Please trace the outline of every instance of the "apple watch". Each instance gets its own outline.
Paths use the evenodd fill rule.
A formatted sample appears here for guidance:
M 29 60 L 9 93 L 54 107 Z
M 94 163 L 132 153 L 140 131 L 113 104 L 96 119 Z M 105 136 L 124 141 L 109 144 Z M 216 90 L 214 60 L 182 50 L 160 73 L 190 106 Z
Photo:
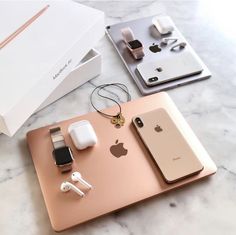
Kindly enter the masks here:
M 54 149 L 52 153 L 55 161 L 55 164 L 61 172 L 62 173 L 67 172 L 72 170 L 72 166 L 74 158 L 71 150 L 70 147 L 66 146 L 66 145 L 63 134 L 62 135 L 61 129 L 60 127 L 56 127 L 49 130 L 53 146 Z
M 142 59 L 144 56 L 145 55 L 143 50 L 143 46 L 141 42 L 137 39 L 135 39 L 133 32 L 130 27 L 125 27 L 127 28 L 122 28 L 121 31 L 123 39 L 128 49 L 136 60 Z

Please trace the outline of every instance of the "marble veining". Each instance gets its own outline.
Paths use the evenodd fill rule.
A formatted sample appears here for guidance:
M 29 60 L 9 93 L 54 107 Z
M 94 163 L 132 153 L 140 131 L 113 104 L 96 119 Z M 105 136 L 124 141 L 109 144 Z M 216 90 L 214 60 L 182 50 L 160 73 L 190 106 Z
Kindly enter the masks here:
M 129 1 L 116 0 L 112 1 L 94 1 L 77 1 L 104 11 L 106 15 L 106 25 L 156 14 L 165 13 L 171 16 L 178 27 L 211 71 L 213 75 L 211 79 L 174 89 L 168 92 L 217 165 L 218 170 L 216 175 L 178 190 L 164 194 L 115 213 L 71 229 L 62 233 L 68 235 L 78 234 L 89 235 L 116 235 L 171 234 L 190 235 L 209 234 L 219 235 L 223 234 L 232 235 L 236 234 L 236 225 L 235 221 L 236 211 L 235 197 L 236 193 L 236 161 L 235 157 L 236 149 L 235 141 L 236 137 L 236 43 L 236 31 L 233 23 L 236 19 L 234 1 L 213 1 L 209 0 Z M 103 70 L 102 74 L 43 110 L 33 115 L 16 134 L 12 139 L 0 134 L 0 198 L 1 217 L 0 222 L 0 234 L 9 235 L 13 234 L 36 235 L 46 235 L 55 234 L 51 227 L 35 171 L 25 140 L 26 133 L 30 130 L 92 111 L 88 97 L 95 85 L 111 82 L 122 82 L 128 86 L 133 99 L 140 97 L 139 92 L 108 39 L 105 37 L 95 46 L 103 55 Z M 99 102 L 100 107 L 110 106 L 110 102 Z M 125 97 L 119 96 L 120 101 L 125 101 Z

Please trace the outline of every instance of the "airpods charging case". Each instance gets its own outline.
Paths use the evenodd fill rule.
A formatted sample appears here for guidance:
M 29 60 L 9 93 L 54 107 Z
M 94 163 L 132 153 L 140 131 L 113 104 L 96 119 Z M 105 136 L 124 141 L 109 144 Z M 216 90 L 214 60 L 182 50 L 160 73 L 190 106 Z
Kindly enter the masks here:
M 152 19 L 152 22 L 155 26 L 159 32 L 159 33 L 163 35 L 171 33 L 174 29 L 174 24 L 170 17 L 168 16 L 157 16 Z
M 86 120 L 84 120 L 77 122 L 73 123 L 68 127 L 68 131 L 72 139 L 73 143 L 79 151 L 80 150 L 81 150 L 91 146 L 94 146 L 97 142 L 97 137 L 93 127 L 92 126 L 90 122 Z

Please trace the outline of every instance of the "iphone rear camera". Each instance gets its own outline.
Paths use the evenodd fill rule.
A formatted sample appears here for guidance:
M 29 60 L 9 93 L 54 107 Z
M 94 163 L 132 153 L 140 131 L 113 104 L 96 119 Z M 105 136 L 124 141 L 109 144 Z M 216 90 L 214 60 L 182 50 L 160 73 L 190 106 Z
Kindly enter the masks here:
M 149 82 L 153 82 L 158 81 L 158 77 L 152 77 L 148 79 Z
M 144 125 L 142 121 L 138 116 L 136 119 L 135 117 L 135 121 L 138 127 L 141 128 L 144 126 Z

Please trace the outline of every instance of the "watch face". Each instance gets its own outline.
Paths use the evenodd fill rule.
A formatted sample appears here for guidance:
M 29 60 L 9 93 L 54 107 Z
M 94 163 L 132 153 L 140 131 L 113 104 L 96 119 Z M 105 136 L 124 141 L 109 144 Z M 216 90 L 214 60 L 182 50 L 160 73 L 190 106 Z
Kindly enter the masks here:
M 142 47 L 142 43 L 138 40 L 134 40 L 129 42 L 128 43 L 131 49 L 136 49 Z
M 56 149 L 54 149 L 53 153 L 56 164 L 57 165 L 62 165 L 70 163 L 72 163 L 73 160 L 72 155 L 70 148 L 66 146 L 67 147 L 63 147 Z

